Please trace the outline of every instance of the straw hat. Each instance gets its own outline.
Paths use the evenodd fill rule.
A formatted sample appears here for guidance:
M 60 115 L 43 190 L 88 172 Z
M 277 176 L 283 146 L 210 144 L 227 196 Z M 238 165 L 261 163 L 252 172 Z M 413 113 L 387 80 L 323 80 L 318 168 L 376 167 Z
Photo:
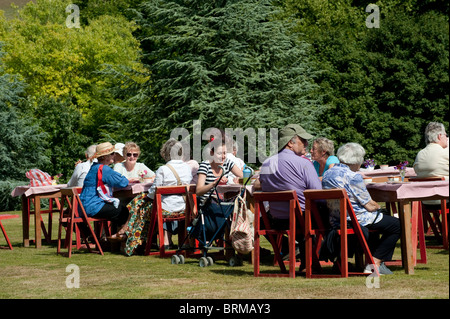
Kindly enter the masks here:
M 314 136 L 306 132 L 307 131 L 300 126 L 301 125 L 295 124 L 289 124 L 287 125 L 279 131 L 278 150 L 279 153 L 288 143 L 293 137 L 297 135 L 298 136 L 302 138 L 307 140 L 313 138 Z
M 113 145 L 109 142 L 105 142 L 105 143 L 98 144 L 96 148 L 96 152 L 94 157 L 96 158 L 107 155 L 111 154 L 117 151 Z

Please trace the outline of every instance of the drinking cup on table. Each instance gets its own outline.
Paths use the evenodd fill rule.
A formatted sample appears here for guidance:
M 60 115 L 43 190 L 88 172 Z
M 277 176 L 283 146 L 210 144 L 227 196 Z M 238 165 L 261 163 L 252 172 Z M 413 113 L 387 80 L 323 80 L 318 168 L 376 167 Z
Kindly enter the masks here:
M 364 178 L 364 183 L 367 184 L 371 183 L 372 182 L 372 178 Z
M 388 168 L 389 166 L 385 164 L 384 165 L 380 165 L 380 169 L 383 170 L 389 169 Z

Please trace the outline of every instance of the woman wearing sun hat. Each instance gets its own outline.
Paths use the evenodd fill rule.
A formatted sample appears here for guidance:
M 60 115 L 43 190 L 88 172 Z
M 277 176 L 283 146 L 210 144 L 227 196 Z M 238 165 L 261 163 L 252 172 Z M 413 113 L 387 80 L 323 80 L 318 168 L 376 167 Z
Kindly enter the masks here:
M 125 188 L 128 184 L 129 180 L 109 167 L 114 161 L 114 153 L 118 151 L 110 142 L 97 144 L 95 156 L 99 162 L 94 163 L 86 176 L 80 198 L 88 216 L 90 217 L 105 218 L 112 221 L 117 227 L 118 231 L 112 238 L 121 239 L 125 231 L 124 226 L 128 220 L 129 212 L 126 206 L 121 205 L 119 199 L 112 197 L 112 187 Z

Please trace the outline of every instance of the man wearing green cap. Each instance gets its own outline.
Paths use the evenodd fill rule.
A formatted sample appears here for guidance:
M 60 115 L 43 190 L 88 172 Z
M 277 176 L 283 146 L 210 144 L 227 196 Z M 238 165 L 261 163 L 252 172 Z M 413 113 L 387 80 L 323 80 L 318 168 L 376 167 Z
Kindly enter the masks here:
M 300 125 L 294 124 L 289 124 L 280 130 L 278 144 L 278 153 L 265 160 L 261 168 L 260 175 L 261 187 L 263 192 L 270 192 L 290 190 L 295 190 L 302 210 L 304 211 L 305 207 L 305 198 L 303 193 L 305 189 L 322 189 L 321 183 L 313 165 L 310 161 L 302 156 L 305 152 L 308 145 L 307 140 L 314 137 L 305 131 Z M 285 229 L 289 227 L 289 203 L 285 202 L 269 202 L 269 214 L 271 217 L 271 226 L 276 229 Z M 284 246 L 288 246 L 283 244 L 282 253 L 285 251 Z

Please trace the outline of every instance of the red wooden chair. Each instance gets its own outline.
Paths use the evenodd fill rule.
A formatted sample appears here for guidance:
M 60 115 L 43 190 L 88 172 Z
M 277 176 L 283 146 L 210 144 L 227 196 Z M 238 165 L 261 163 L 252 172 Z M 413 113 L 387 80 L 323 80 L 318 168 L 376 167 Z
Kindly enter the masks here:
M 297 195 L 295 190 L 287 190 L 289 191 L 269 192 L 253 192 L 255 213 L 254 228 L 255 232 L 254 253 L 254 277 L 288 277 L 295 278 L 295 269 L 296 265 L 295 250 L 295 245 L 296 235 L 303 233 L 304 224 L 303 215 L 298 200 Z M 263 203 L 264 201 L 277 202 L 289 202 L 289 229 L 281 230 L 272 229 L 270 225 L 269 219 Z M 276 263 L 280 266 L 281 273 L 270 274 L 260 272 L 260 236 L 266 235 L 273 248 Z M 285 263 L 283 261 L 281 255 L 280 239 L 283 235 L 287 235 L 289 242 L 289 273 L 286 269 Z M 260 218 L 265 226 L 263 230 L 260 226 Z
M 160 186 L 156 187 L 155 196 L 152 207 L 149 230 L 148 235 L 148 239 L 146 244 L 145 255 L 158 255 L 161 257 L 169 257 L 176 254 L 176 250 L 165 251 L 164 243 L 164 236 L 163 223 L 166 222 L 177 221 L 184 224 L 183 227 L 179 226 L 178 239 L 178 243 L 181 244 L 186 235 L 186 227 L 190 222 L 192 214 L 197 212 L 197 200 L 195 190 L 190 192 L 191 185 L 182 185 L 178 186 Z M 171 218 L 163 217 L 162 212 L 162 196 L 166 196 L 168 195 L 185 195 L 186 203 L 185 215 L 180 217 Z M 151 252 L 152 236 L 157 232 L 159 248 L 158 251 Z
M 110 235 L 109 221 L 107 219 L 88 217 L 82 204 L 79 195 L 81 191 L 82 187 L 74 187 L 61 189 L 61 206 L 59 224 L 57 250 L 57 254 L 64 254 L 61 252 L 62 230 L 63 226 L 66 230 L 66 234 L 64 242 L 65 246 L 68 250 L 67 254 L 70 259 L 72 252 L 74 227 L 76 234 L 76 248 L 81 248 L 80 233 L 83 238 L 89 252 L 98 253 L 103 255 L 103 251 L 99 242 L 97 234 L 100 235 L 104 229 L 107 236 Z M 90 235 L 95 244 L 96 251 L 92 250 L 87 239 Z M 79 224 L 83 224 L 86 226 L 83 228 L 88 230 L 88 234 L 86 234 L 80 230 Z M 92 221 L 95 224 L 93 229 L 91 225 Z M 67 203 L 67 208 L 65 211 L 64 204 Z
M 374 260 L 356 217 L 345 189 L 329 189 L 325 190 L 304 190 L 305 200 L 305 235 L 306 257 L 306 278 L 335 277 L 343 277 L 347 278 L 350 275 L 368 275 L 361 272 L 349 272 L 348 265 L 348 235 L 356 234 L 359 243 L 363 250 L 367 263 L 374 265 Z M 318 258 L 318 249 L 313 249 L 313 236 L 324 235 L 328 229 L 325 225 L 329 223 L 323 220 L 317 209 L 315 202 L 318 200 L 339 200 L 340 204 L 340 228 L 337 233 L 340 237 L 340 261 L 339 263 L 340 275 L 316 274 L 312 274 L 312 264 L 314 259 Z M 350 218 L 352 229 L 347 228 L 347 216 L 351 217 Z
M 12 245 L 9 239 L 2 223 L 1 220 L 16 218 L 20 217 L 18 216 L 20 215 L 5 214 L 1 214 L 0 217 L 0 227 L 2 231 L 7 243 L 10 250 L 14 250 L 13 249 Z
M 449 249 L 448 232 L 448 215 L 449 211 L 446 200 L 441 200 L 441 205 L 440 209 L 431 209 L 422 203 L 421 201 L 419 207 L 419 214 L 422 215 L 423 225 L 427 233 L 431 231 L 434 235 L 437 241 L 444 243 L 442 246 L 429 246 L 429 248 L 440 248 Z M 435 177 L 426 177 L 422 178 L 414 177 L 409 178 L 409 182 L 419 182 L 434 181 L 445 180 L 445 178 L 437 176 Z

